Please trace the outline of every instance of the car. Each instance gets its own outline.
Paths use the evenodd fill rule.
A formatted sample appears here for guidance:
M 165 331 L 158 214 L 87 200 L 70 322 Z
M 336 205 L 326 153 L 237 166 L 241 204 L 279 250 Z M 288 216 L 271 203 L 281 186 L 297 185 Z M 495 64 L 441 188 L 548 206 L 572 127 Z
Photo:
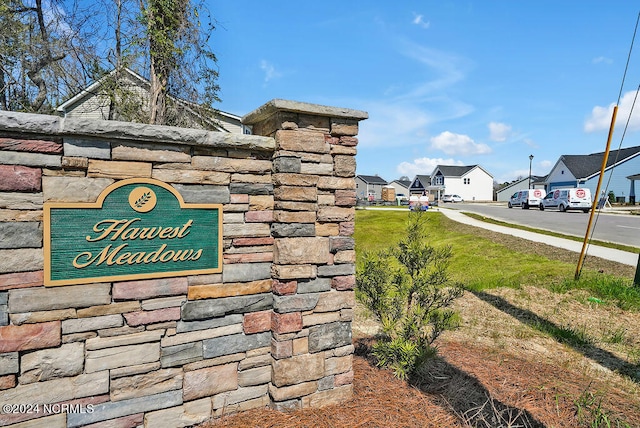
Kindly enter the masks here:
M 556 189 L 549 192 L 540 202 L 539 207 L 541 211 L 551 208 L 557 208 L 559 211 L 564 212 L 571 210 L 580 210 L 586 213 L 590 211 L 592 203 L 590 189 L 588 188 L 566 188 L 564 189 Z
M 508 208 L 511 208 L 515 206 L 519 206 L 523 209 L 527 209 L 530 207 L 538 207 L 540 203 L 543 196 L 543 191 L 540 189 L 526 189 L 515 192 L 511 197 L 508 203 Z
M 442 196 L 441 200 L 443 203 L 448 202 L 464 202 L 463 198 L 456 194 L 446 194 Z

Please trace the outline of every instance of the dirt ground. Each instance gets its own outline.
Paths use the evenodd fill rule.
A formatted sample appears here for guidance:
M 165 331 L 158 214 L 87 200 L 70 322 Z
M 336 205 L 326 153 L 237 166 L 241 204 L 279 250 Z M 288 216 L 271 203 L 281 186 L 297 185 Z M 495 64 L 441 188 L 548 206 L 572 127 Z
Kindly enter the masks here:
M 357 308 L 353 325 L 356 350 L 354 361 L 354 392 L 351 400 L 340 405 L 283 412 L 261 409 L 224 417 L 207 426 L 232 428 L 261 427 L 525 427 L 640 427 L 640 314 L 593 302 L 582 292 L 558 294 L 542 289 L 524 285 L 519 289 L 498 289 L 480 293 L 467 293 L 455 303 L 463 318 L 461 329 L 443 334 L 438 340 L 439 355 L 431 362 L 423 377 L 406 383 L 397 379 L 388 371 L 376 368 L 367 353 L 377 326 L 367 318 L 363 308 Z M 513 248 L 573 263 L 578 259 L 576 254 L 541 244 L 522 245 L 521 239 L 474 228 L 473 233 L 483 235 Z M 605 272 L 614 272 L 633 277 L 636 268 L 592 257 L 584 266 Z M 556 339 L 540 332 L 540 326 L 552 327 L 589 339 L 579 345 Z

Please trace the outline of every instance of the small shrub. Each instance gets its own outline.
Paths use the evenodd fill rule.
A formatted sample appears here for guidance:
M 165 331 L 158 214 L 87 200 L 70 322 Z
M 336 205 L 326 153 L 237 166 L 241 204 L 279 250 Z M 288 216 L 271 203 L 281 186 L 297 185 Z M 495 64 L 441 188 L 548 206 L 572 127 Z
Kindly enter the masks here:
M 454 300 L 463 294 L 463 285 L 450 280 L 447 271 L 451 251 L 450 247 L 436 248 L 426 243 L 425 224 L 427 217 L 422 211 L 410 213 L 403 236 L 397 244 L 385 250 L 366 253 L 356 273 L 357 283 L 356 296 L 361 303 L 369 309 L 382 326 L 382 334 L 372 350 L 380 366 L 390 367 L 399 378 L 406 379 L 420 369 L 424 362 L 437 353 L 432 344 L 443 331 L 457 327 L 459 320 L 453 310 L 449 309 Z

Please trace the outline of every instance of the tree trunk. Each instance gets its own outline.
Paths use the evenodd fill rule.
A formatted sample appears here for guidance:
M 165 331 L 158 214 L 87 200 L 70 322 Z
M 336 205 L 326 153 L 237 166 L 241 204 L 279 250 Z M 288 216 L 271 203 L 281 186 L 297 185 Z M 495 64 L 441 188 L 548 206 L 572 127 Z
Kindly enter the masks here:
M 4 67 L 3 69 L 2 65 L 0 60 L 0 110 L 4 110 L 7 111 L 8 109 L 7 98 L 6 94 L 7 92 L 6 77 L 4 71 Z M 1 55 L 0 58 L 1 60 Z
M 167 77 L 166 67 L 159 67 L 156 62 L 162 62 L 152 58 L 151 63 L 151 69 L 150 76 L 151 86 L 150 90 L 151 94 L 150 103 L 150 124 L 166 124 L 166 99 Z

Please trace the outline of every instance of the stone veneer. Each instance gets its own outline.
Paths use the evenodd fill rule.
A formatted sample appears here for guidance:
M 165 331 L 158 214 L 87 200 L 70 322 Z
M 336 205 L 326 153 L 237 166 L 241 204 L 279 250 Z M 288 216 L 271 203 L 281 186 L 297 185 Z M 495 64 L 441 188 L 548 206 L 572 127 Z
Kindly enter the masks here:
M 132 427 L 174 427 L 194 425 L 228 413 L 269 406 L 278 409 L 317 407 L 341 402 L 351 397 L 353 380 L 351 322 L 353 315 L 355 275 L 354 221 L 356 153 L 358 122 L 368 117 L 365 112 L 275 99 L 242 118 L 245 124 L 253 126 L 253 136 L 108 121 L 96 121 L 0 111 L 0 405 L 39 405 L 33 413 L 4 414 L 0 407 L 0 425 L 49 428 L 87 426 Z M 49 287 L 43 287 L 43 202 L 93 202 L 110 183 L 131 177 L 150 177 L 173 185 L 188 203 L 223 203 L 223 271 L 219 274 Z

